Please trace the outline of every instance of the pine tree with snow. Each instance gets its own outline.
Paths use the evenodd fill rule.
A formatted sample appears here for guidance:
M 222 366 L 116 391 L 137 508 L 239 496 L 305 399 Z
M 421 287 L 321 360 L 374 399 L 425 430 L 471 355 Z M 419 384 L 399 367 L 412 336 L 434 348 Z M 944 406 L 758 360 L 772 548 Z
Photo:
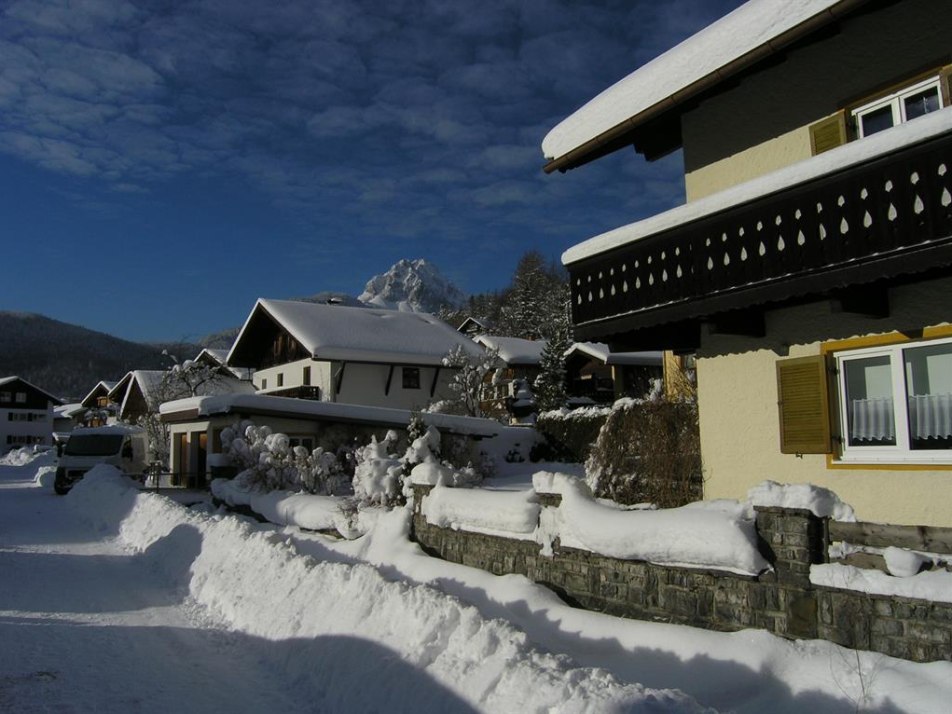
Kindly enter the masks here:
M 537 405 L 541 411 L 557 410 L 564 406 L 567 398 L 566 387 L 566 371 L 565 352 L 571 347 L 567 326 L 557 329 L 554 335 L 548 339 L 541 353 L 540 367 L 541 371 L 534 383 L 534 391 Z
M 498 332 L 503 335 L 528 339 L 547 339 L 554 335 L 562 323 L 568 298 L 568 283 L 563 270 L 558 266 L 545 260 L 539 251 L 530 251 L 522 256 L 517 265 L 510 288 L 503 295 L 499 318 Z

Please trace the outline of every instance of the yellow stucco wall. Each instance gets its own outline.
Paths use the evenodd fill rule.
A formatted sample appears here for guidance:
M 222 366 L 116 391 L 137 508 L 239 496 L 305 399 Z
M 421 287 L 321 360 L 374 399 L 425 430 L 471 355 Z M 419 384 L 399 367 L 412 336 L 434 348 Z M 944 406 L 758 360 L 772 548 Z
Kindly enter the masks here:
M 687 201 L 693 201 L 741 183 L 751 180 L 792 164 L 811 157 L 811 147 L 809 129 L 804 126 L 725 158 L 685 174 L 685 188 Z
M 744 498 L 751 487 L 766 479 L 787 483 L 811 483 L 831 489 L 856 510 L 859 520 L 924 525 L 952 526 L 952 468 L 892 467 L 829 467 L 826 455 L 789 455 L 780 453 L 776 360 L 820 354 L 822 341 L 891 332 L 912 327 L 947 324 L 952 297 L 952 280 L 946 279 L 891 290 L 891 317 L 878 321 L 832 312 L 828 303 L 814 303 L 768 314 L 768 339 L 754 343 L 739 337 L 705 335 L 697 363 L 700 430 L 705 481 L 704 498 Z

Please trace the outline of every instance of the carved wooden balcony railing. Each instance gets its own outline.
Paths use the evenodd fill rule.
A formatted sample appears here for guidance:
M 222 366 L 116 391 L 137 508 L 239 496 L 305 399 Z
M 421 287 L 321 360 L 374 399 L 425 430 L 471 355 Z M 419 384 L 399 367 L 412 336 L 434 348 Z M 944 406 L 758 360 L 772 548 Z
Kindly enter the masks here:
M 660 326 L 699 320 L 753 306 L 774 304 L 952 264 L 952 131 L 918 144 L 714 213 L 569 265 L 576 339 L 604 339 Z

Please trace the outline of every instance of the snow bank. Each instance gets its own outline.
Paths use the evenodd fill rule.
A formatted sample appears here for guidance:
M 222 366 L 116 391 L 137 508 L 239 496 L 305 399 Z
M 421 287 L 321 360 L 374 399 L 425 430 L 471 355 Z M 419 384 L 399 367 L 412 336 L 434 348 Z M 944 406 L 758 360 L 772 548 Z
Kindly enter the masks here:
M 649 561 L 653 563 L 689 567 L 709 568 L 750 575 L 757 574 L 770 566 L 759 552 L 752 513 L 742 504 L 730 502 L 702 503 L 673 509 L 624 511 L 603 505 L 594 500 L 587 486 L 575 478 L 562 474 L 539 472 L 532 478 L 536 492 L 559 493 L 562 497 L 560 508 L 543 510 L 538 536 L 547 551 L 557 536 L 563 546 L 581 549 L 620 559 Z
M 829 517 L 837 521 L 855 522 L 856 518 L 852 507 L 842 501 L 833 491 L 810 484 L 781 484 L 767 479 L 748 491 L 747 500 L 754 506 L 810 510 L 816 517 Z
M 32 447 L 22 447 L 10 451 L 6 454 L 0 457 L 0 465 L 9 466 L 24 466 L 28 465 L 39 466 L 54 465 L 56 460 L 56 451 L 48 448 L 35 449 Z
M 85 518 L 105 528 L 119 527 L 120 537 L 133 548 L 155 557 L 171 579 L 179 580 L 193 598 L 240 632 L 295 647 L 279 665 L 313 694 L 316 709 L 331 711 L 371 711 L 412 712 L 470 708 L 480 711 L 559 712 L 667 711 L 700 712 L 702 708 L 684 693 L 671 690 L 650 690 L 636 684 L 623 684 L 604 670 L 576 667 L 567 657 L 541 653 L 528 643 L 525 634 L 502 620 L 486 619 L 478 610 L 428 586 L 388 581 L 371 565 L 323 562 L 296 553 L 285 535 L 238 520 L 188 511 L 166 498 L 138 491 L 113 468 L 97 467 L 75 486 L 68 500 Z M 347 657 L 329 643 L 347 642 Z M 417 675 L 408 683 L 408 670 Z
M 540 509 L 536 495 L 531 491 L 493 491 L 436 487 L 422 500 L 421 511 L 428 523 L 441 527 L 512 538 L 533 540 Z
M 43 466 L 39 467 L 34 478 L 34 481 L 37 486 L 50 490 L 54 488 L 55 476 L 57 467 L 54 464 L 49 466 Z
M 282 491 L 261 492 L 244 488 L 233 480 L 223 479 L 214 479 L 211 484 L 212 495 L 230 506 L 245 506 L 275 525 L 294 526 L 311 530 L 336 530 L 346 537 L 351 534 L 351 526 L 342 512 L 340 498 Z

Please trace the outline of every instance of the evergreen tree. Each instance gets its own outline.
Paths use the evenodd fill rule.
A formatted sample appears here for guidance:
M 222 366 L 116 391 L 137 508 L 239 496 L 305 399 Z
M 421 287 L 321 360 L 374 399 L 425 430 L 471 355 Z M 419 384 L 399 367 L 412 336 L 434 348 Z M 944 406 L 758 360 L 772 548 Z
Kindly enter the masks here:
M 545 260 L 539 251 L 529 251 L 521 257 L 514 273 L 511 286 L 503 295 L 498 332 L 505 335 L 530 339 L 545 339 L 556 334 L 562 322 L 568 287 L 566 277 L 561 267 Z
M 558 409 L 564 406 L 567 398 L 566 387 L 566 364 L 564 355 L 571 345 L 567 324 L 555 330 L 553 335 L 549 337 L 541 354 L 541 371 L 534 383 L 534 390 L 538 407 L 542 411 L 546 411 Z

